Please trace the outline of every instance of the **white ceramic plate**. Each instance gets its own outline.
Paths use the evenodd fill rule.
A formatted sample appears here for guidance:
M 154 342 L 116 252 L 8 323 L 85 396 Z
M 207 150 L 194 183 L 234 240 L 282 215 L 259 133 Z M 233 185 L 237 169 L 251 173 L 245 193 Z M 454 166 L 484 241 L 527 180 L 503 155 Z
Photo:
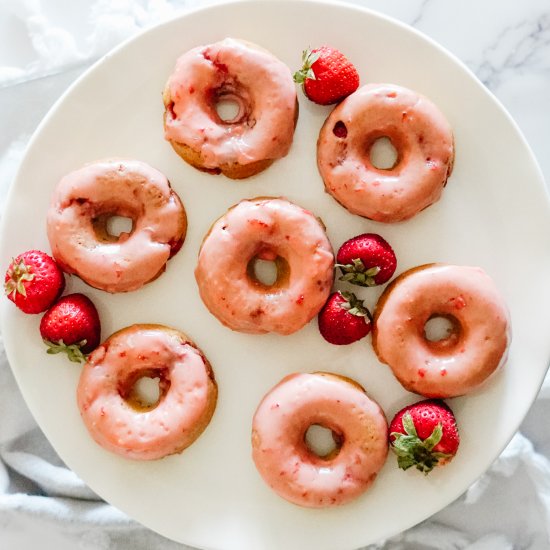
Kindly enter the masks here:
M 396 533 L 428 517 L 460 495 L 494 460 L 518 427 L 540 387 L 550 356 L 546 319 L 550 306 L 550 210 L 541 175 L 528 147 L 508 114 L 460 62 L 416 31 L 374 13 L 354 7 L 296 1 L 226 4 L 190 13 L 140 35 L 101 60 L 64 95 L 42 123 L 32 141 L 10 195 L 2 232 L 1 259 L 6 266 L 10 257 L 32 247 L 49 250 L 44 225 L 49 198 L 60 177 L 86 162 L 109 156 L 132 157 L 146 161 L 166 173 L 187 208 L 190 223 L 187 241 L 164 275 L 138 292 L 112 296 L 88 287 L 75 277 L 69 280 L 68 291 L 84 291 L 99 307 L 104 335 L 136 322 L 164 323 L 184 330 L 201 346 L 215 369 L 220 391 L 217 410 L 207 431 L 184 454 L 149 463 L 131 462 L 108 453 L 94 443 L 81 422 L 74 398 L 80 368 L 59 357 L 46 356 L 38 331 L 39 316 L 24 316 L 6 300 L 1 301 L 2 327 L 8 357 L 28 405 L 60 456 L 101 496 L 147 526 L 177 541 L 209 549 L 351 549 Z M 212 222 L 239 199 L 263 195 L 283 195 L 322 216 L 335 250 L 345 239 L 364 231 L 379 232 L 393 244 L 399 261 L 398 272 L 425 262 L 441 261 L 482 266 L 496 281 L 510 306 L 514 334 L 508 364 L 476 393 L 450 401 L 460 424 L 462 440 L 459 454 L 450 465 L 425 477 L 414 471 L 400 472 L 391 455 L 374 486 L 354 503 L 337 509 L 315 510 L 299 508 L 279 498 L 262 482 L 251 460 L 250 433 L 252 414 L 263 395 L 288 372 L 320 370 L 335 371 L 360 381 L 391 418 L 398 408 L 419 398 L 404 391 L 373 353 L 369 338 L 347 347 L 329 346 L 319 335 L 315 321 L 294 336 L 254 336 L 232 333 L 207 312 L 199 297 L 193 274 L 200 241 Z M 193 46 L 216 41 L 228 35 L 248 39 L 269 49 L 292 68 L 298 67 L 303 47 L 330 43 L 345 52 L 357 66 L 363 82 L 392 82 L 415 89 L 431 98 L 448 117 L 456 136 L 456 166 L 442 199 L 409 222 L 385 226 L 351 215 L 326 194 L 316 168 L 315 151 L 317 133 L 330 109 L 316 106 L 300 96 L 300 116 L 291 153 L 258 176 L 242 182 L 200 173 L 182 162 L 163 139 L 161 91 L 178 55 Z M 358 291 L 372 309 L 381 289 L 365 289 Z

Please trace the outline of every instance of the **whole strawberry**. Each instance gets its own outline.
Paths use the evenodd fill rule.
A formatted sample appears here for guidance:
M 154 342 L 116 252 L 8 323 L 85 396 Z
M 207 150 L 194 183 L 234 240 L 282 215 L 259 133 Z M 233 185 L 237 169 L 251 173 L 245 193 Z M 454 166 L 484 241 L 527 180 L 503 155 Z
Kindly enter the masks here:
M 31 250 L 21 254 L 11 261 L 5 275 L 5 294 L 20 309 L 25 313 L 34 314 L 47 310 L 61 294 L 65 286 L 65 281 L 63 273 L 53 258 L 40 250 Z
M 86 354 L 92 351 L 98 346 L 100 339 L 100 322 L 98 313 L 94 305 L 88 297 L 78 293 L 62 297 L 56 304 L 45 313 L 40 324 L 40 333 L 48 348 L 47 353 L 54 354 L 62 352 L 66 353 L 72 362 L 84 362 Z
M 375 286 L 387 282 L 394 274 L 397 264 L 396 256 L 391 246 L 379 234 L 367 233 L 355 237 L 345 242 L 340 248 L 337 254 L 336 263 L 344 275 L 339 280 L 362 286 Z
M 316 49 L 303 51 L 302 58 L 303 67 L 293 75 L 294 81 L 303 85 L 304 92 L 311 101 L 323 105 L 335 104 L 356 91 L 359 85 L 359 75 L 352 63 L 339 51 L 329 46 L 323 46 Z
M 389 430 L 391 447 L 397 457 L 399 467 L 405 470 L 412 466 L 427 474 L 436 466 L 440 466 L 449 462 L 456 454 L 460 440 L 455 417 L 452 411 L 442 400 L 428 399 L 406 407 L 399 411 L 392 420 Z
M 354 342 L 366 336 L 371 331 L 371 316 L 368 310 L 363 304 L 353 293 L 341 292 L 338 291 L 331 294 L 319 314 L 318 319 L 319 330 L 324 339 L 333 344 L 338 345 L 346 345 Z

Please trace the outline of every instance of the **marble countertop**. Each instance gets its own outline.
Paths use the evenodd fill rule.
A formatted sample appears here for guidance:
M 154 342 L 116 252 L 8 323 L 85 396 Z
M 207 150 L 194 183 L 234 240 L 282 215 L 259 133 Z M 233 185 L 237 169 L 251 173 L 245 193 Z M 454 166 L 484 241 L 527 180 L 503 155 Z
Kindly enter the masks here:
M 121 40 L 141 29 L 200 2 L 180 0 L 122 0 L 110 3 L 100 0 L 94 2 L 53 0 L 46 3 L 5 0 L 0 7 L 0 197 L 4 197 L 27 141 L 43 116 L 68 85 L 96 59 Z M 412 26 L 434 39 L 463 61 L 502 103 L 515 120 L 532 148 L 548 184 L 550 175 L 550 2 L 546 0 L 524 0 L 520 2 L 489 0 L 465 0 L 454 2 L 442 0 L 357 0 L 350 2 L 377 10 Z M 377 548 L 527 548 L 536 550 L 550 547 L 548 528 L 550 524 L 550 476 L 537 478 L 547 492 L 544 498 L 535 486 L 528 487 L 525 479 L 531 479 L 532 456 L 550 458 L 550 428 L 539 420 L 550 415 L 550 384 L 547 379 L 540 396 L 521 427 L 522 438 L 509 448 L 486 479 L 491 485 L 478 505 L 469 508 L 464 502 L 452 505 L 416 531 L 412 538 L 381 543 Z M 41 541 L 45 528 L 58 548 L 74 548 L 74 539 L 66 539 L 49 524 L 46 529 L 38 519 L 3 521 L 0 509 L 0 525 L 9 524 L 0 534 L 0 546 L 16 550 L 30 548 Z M 19 426 L 0 429 L 0 445 L 17 435 Z M 94 547 L 122 549 L 124 544 L 111 541 L 110 545 Z M 495 534 L 504 537 L 492 539 L 483 547 L 484 537 Z M 513 464 L 520 468 L 517 480 L 512 480 Z M 32 419 L 28 416 L 24 429 L 32 428 Z M 522 513 L 518 515 L 518 498 L 521 498 Z M 434 534 L 441 538 L 431 546 Z M 524 183 L 517 181 L 518 193 Z

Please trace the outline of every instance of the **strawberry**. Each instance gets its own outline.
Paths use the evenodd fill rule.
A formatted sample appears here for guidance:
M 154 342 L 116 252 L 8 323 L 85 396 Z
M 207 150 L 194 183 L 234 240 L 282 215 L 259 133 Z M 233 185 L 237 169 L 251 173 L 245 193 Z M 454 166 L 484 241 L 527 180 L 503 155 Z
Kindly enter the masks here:
M 70 294 L 62 298 L 44 314 L 40 324 L 40 332 L 43 339 L 48 348 L 47 353 L 54 354 L 62 352 L 66 353 L 72 362 L 84 362 L 86 354 L 92 351 L 98 346 L 100 338 L 100 322 L 98 313 L 94 305 L 89 298 L 81 294 Z
M 343 274 L 340 280 L 363 286 L 375 286 L 387 282 L 394 274 L 397 263 L 395 254 L 391 246 L 381 236 L 371 233 L 367 233 L 355 237 L 343 243 L 337 254 L 336 266 L 340 268 Z
M 371 314 L 363 304 L 353 293 L 341 292 L 338 291 L 331 294 L 319 314 L 318 319 L 319 330 L 324 339 L 333 344 L 338 345 L 346 345 L 354 342 L 366 336 L 371 331 Z
M 323 105 L 335 104 L 354 92 L 359 87 L 359 75 L 352 63 L 339 51 L 329 46 L 323 46 L 313 50 L 308 49 L 303 51 L 302 58 L 303 65 L 301 69 L 294 73 L 293 77 L 295 82 L 303 85 L 304 92 L 311 101 Z
M 412 466 L 427 474 L 436 466 L 444 465 L 454 457 L 457 451 L 460 440 L 455 417 L 452 411 L 443 401 L 435 399 L 428 399 L 408 406 L 399 411 L 392 420 L 389 430 L 391 447 L 397 456 L 399 467 L 405 470 Z
M 63 273 L 53 258 L 40 250 L 31 250 L 21 254 L 12 260 L 5 274 L 5 292 L 7 296 L 20 309 L 25 313 L 34 314 L 46 311 L 57 299 L 61 294 L 65 286 L 65 281 Z

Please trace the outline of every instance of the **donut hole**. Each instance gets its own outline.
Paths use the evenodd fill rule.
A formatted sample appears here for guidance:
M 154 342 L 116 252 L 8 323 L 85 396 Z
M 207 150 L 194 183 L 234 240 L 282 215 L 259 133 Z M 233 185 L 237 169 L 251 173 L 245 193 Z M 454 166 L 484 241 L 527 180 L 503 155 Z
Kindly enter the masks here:
M 92 224 L 98 240 L 102 242 L 116 242 L 120 239 L 131 234 L 135 227 L 135 220 L 130 216 L 107 213 L 105 214 L 101 214 L 92 219 Z
M 423 337 L 431 347 L 438 349 L 443 349 L 455 346 L 459 340 L 462 332 L 461 325 L 456 317 L 446 314 L 434 314 L 428 319 L 423 328 Z
M 396 148 L 389 137 L 383 136 L 374 140 L 370 146 L 368 153 L 370 162 L 376 169 L 383 170 L 391 170 L 398 164 L 399 156 Z
M 288 281 L 289 267 L 287 261 L 283 258 L 275 254 L 270 255 L 265 253 L 261 255 L 255 255 L 249 262 L 247 268 L 247 274 L 249 279 L 253 284 L 267 289 L 284 287 Z
M 119 238 L 122 233 L 130 234 L 133 230 L 134 223 L 132 218 L 121 216 L 114 215 L 106 219 L 105 226 L 106 230 L 109 235 L 114 237 Z
M 304 441 L 307 448 L 310 452 L 319 458 L 327 460 L 335 457 L 339 452 L 342 446 L 343 439 L 341 435 L 329 428 L 320 424 L 311 424 L 304 434 Z
M 214 107 L 221 122 L 225 124 L 235 124 L 241 121 L 245 117 L 246 111 L 246 107 L 242 98 L 233 93 L 222 93 L 216 96 L 214 103 Z
M 161 369 L 151 369 L 139 373 L 132 378 L 128 382 L 126 391 L 121 391 L 121 395 L 130 406 L 138 411 L 145 412 L 154 409 L 160 402 L 168 390 L 170 383 L 165 372 Z

